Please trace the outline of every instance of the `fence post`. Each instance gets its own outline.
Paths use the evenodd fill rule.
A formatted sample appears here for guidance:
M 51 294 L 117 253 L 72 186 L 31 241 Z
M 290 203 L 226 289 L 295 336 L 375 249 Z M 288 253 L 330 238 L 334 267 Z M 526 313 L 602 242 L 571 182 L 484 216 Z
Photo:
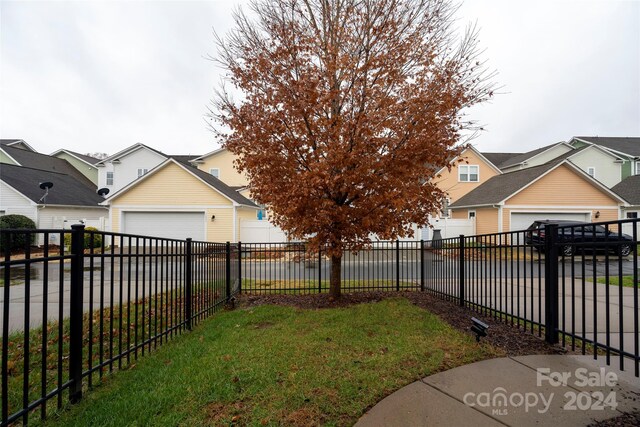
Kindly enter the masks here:
M 425 291 L 425 282 L 424 271 L 425 267 L 424 258 L 424 241 L 422 238 L 420 241 L 420 287 L 421 291 Z
M 465 273 L 465 237 L 462 233 L 459 237 L 459 302 L 460 306 L 464 307 L 465 303 L 465 284 L 466 280 Z
M 80 224 L 72 225 L 71 240 L 71 252 L 72 256 L 71 261 L 70 286 L 70 311 L 69 320 L 70 324 L 69 345 L 69 368 L 70 390 L 70 403 L 78 403 L 82 398 L 82 358 L 83 310 L 84 243 L 84 230 L 85 226 Z
M 185 272 L 185 317 L 187 331 L 192 329 L 192 238 L 186 238 L 186 249 Z
M 225 273 L 226 279 L 226 301 L 229 302 L 231 297 L 231 245 L 228 240 L 226 243 L 226 275 Z
M 400 258 L 399 243 L 399 239 L 397 239 L 396 242 L 396 291 L 399 291 L 400 287 Z
M 238 243 L 238 293 L 242 293 L 242 248 L 240 240 Z
M 559 308 L 558 299 L 558 261 L 559 249 L 557 244 L 558 240 L 558 226 L 554 224 L 545 225 L 545 340 L 552 345 L 558 343 Z
M 321 293 L 322 291 L 322 254 L 321 256 L 322 247 L 323 246 L 319 245 L 318 256 L 318 292 Z

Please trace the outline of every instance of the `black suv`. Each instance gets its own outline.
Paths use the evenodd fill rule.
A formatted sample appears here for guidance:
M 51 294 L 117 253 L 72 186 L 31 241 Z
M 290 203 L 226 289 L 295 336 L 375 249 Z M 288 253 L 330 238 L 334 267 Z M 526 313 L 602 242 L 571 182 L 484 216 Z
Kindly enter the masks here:
M 612 251 L 621 256 L 628 256 L 635 248 L 637 244 L 632 237 L 626 234 L 621 234 L 612 230 L 608 230 L 603 226 L 585 222 L 562 220 L 537 220 L 527 230 L 525 234 L 525 240 L 526 244 L 531 245 L 540 252 L 544 252 L 545 242 L 545 225 L 558 225 L 558 239 L 562 245 L 560 248 L 561 254 L 565 256 L 571 256 L 577 251 L 581 252 L 592 251 Z

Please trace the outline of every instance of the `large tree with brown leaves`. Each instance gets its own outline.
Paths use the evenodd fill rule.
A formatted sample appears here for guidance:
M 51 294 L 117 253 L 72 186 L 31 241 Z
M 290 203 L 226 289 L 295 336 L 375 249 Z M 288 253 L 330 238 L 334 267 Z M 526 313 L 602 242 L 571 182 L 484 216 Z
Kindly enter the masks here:
M 339 297 L 342 252 L 366 247 L 372 234 L 387 240 L 411 234 L 411 224 L 425 225 L 429 214 L 438 210 L 443 194 L 429 179 L 459 152 L 463 135 L 476 128 L 463 115 L 464 109 L 492 97 L 490 78 L 478 58 L 476 31 L 470 28 L 458 38 L 452 28 L 455 8 L 448 0 L 254 0 L 249 14 L 239 11 L 235 15 L 235 28 L 224 37 L 217 37 L 219 63 L 227 72 L 225 77 L 232 90 L 224 85 L 215 93 L 211 115 L 216 121 L 214 129 L 230 152 L 238 155 L 237 167 L 250 179 L 252 197 L 269 207 L 272 220 L 294 238 L 308 238 L 314 248 L 325 244 L 331 259 L 330 296 Z

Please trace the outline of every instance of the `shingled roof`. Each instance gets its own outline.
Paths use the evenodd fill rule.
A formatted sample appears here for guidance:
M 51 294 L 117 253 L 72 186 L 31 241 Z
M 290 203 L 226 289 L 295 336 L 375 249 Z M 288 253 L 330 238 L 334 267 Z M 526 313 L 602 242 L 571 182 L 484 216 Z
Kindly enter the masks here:
M 57 154 L 61 152 L 65 152 L 89 164 L 94 165 L 95 165 L 101 161 L 102 160 L 85 154 L 83 154 L 66 149 L 59 149 L 51 154 L 51 156 L 55 156 Z
M 480 153 L 495 166 L 497 166 L 511 159 L 524 153 L 499 153 L 485 152 Z
M 640 175 L 634 175 L 628 177 L 610 189 L 614 192 L 623 198 L 632 205 L 640 206 Z
M 468 206 L 490 205 L 500 203 L 523 188 L 560 164 L 565 162 L 569 158 L 587 147 L 582 147 L 579 149 L 573 150 L 562 155 L 542 165 L 521 169 L 495 176 L 468 193 L 451 205 L 452 208 Z
M 69 163 L 66 160 L 51 156 L 21 149 L 9 146 L 2 146 L 2 149 L 21 166 L 28 168 L 60 173 L 68 175 L 74 178 L 87 187 L 92 190 L 96 188 L 95 184 Z
M 601 146 L 621 153 L 636 157 L 640 157 L 640 137 L 599 137 L 577 136 L 573 139 L 577 139 Z
M 72 176 L 57 172 L 31 168 L 27 167 L 7 164 L 0 165 L 0 179 L 13 188 L 37 204 L 45 193 L 38 185 L 42 182 L 52 182 L 54 186 L 50 189 L 45 201 L 47 205 L 58 205 L 92 207 L 99 208 L 98 204 L 104 200 L 101 196 L 97 195 L 95 191 Z
M 517 165 L 526 161 L 531 158 L 560 144 L 563 144 L 563 142 L 559 142 L 557 143 L 551 144 L 525 153 L 519 154 L 507 159 L 497 166 L 501 169 Z

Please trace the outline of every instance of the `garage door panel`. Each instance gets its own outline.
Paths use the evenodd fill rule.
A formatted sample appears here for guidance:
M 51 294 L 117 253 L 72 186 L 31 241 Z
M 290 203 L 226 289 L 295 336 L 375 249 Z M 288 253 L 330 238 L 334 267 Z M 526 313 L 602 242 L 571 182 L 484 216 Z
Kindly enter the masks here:
M 123 212 L 123 233 L 183 240 L 190 237 L 195 240 L 205 241 L 205 216 L 204 212 Z
M 535 220 L 571 220 L 589 222 L 589 213 L 579 213 L 557 212 L 511 212 L 510 230 L 513 231 L 526 230 Z

